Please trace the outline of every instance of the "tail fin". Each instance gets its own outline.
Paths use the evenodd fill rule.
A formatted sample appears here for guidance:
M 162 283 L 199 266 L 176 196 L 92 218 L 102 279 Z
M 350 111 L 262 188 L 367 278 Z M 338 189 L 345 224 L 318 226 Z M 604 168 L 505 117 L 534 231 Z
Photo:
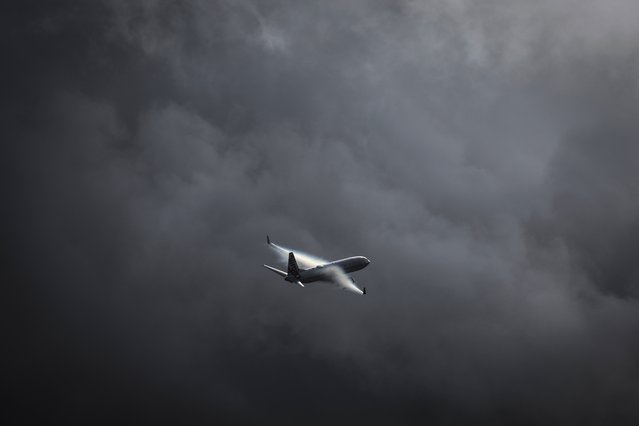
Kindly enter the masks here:
M 298 278 L 300 277 L 300 273 L 298 265 L 294 255 L 293 252 L 289 252 L 288 269 L 288 274 L 293 277 Z

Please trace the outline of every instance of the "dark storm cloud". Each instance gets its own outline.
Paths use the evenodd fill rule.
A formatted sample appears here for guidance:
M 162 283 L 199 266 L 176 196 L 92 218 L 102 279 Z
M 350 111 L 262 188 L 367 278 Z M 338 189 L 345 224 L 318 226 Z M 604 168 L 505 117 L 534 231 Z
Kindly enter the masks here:
M 637 7 L 632 3 L 516 2 L 352 2 L 327 5 L 286 2 L 150 2 L 61 3 L 50 10 L 24 5 L 5 15 L 5 46 L 16 60 L 5 72 L 12 86 L 2 104 L 5 117 L 3 232 L 15 303 L 5 302 L 12 325 L 7 353 L 16 368 L 10 383 L 16 404 L 27 421 L 36 417 L 78 420 L 258 421 L 265 416 L 283 421 L 397 423 L 634 423 L 637 418 L 637 279 L 637 124 Z M 331 288 L 292 289 L 260 267 L 271 260 L 263 241 L 267 231 L 277 241 L 330 259 L 360 253 L 374 262 L 355 277 L 370 290 L 363 299 Z

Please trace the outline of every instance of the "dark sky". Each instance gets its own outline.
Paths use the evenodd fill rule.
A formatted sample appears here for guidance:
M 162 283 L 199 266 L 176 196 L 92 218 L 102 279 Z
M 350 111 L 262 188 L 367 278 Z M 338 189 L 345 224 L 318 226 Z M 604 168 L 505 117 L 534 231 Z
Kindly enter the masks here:
M 15 424 L 161 424 L 425 424 L 636 425 L 639 419 L 639 5 L 636 1 L 515 0 L 383 1 L 97 1 L 5 2 L 0 8 L 3 58 L 1 173 L 2 298 L 3 419 Z M 264 242 L 267 233 L 277 242 L 330 259 L 366 255 L 373 263 L 355 277 L 369 292 L 364 298 L 323 284 L 299 289 L 264 269 L 262 263 L 278 264 Z

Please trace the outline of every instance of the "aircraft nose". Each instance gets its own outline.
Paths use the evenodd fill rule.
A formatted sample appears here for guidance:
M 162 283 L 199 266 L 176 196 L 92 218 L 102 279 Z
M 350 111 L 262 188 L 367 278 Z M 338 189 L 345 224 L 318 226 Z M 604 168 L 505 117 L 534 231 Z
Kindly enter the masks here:
M 370 260 L 368 258 L 364 257 L 363 259 L 366 265 L 370 264 Z

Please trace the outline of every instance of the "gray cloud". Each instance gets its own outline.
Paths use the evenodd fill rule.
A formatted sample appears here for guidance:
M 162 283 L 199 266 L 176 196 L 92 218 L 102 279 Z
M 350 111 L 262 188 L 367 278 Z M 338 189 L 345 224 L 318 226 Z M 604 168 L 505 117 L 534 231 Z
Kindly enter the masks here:
M 325 6 L 282 2 L 148 2 L 16 9 L 14 14 L 29 25 L 7 24 L 8 31 L 22 41 L 12 47 L 21 73 L 8 71 L 14 85 L 2 109 L 8 120 L 3 172 L 7 196 L 3 227 L 16 303 L 6 308 L 16 326 L 10 334 L 16 404 L 32 419 L 255 422 L 265 416 L 284 422 L 457 423 L 635 423 L 637 418 L 637 267 L 633 257 L 637 243 L 637 91 L 636 6 L 631 2 L 513 2 L 352 2 Z M 356 277 L 370 290 L 363 299 L 331 288 L 292 289 L 260 267 L 272 259 L 262 240 L 267 232 L 279 242 L 330 258 L 362 253 L 374 262 Z

